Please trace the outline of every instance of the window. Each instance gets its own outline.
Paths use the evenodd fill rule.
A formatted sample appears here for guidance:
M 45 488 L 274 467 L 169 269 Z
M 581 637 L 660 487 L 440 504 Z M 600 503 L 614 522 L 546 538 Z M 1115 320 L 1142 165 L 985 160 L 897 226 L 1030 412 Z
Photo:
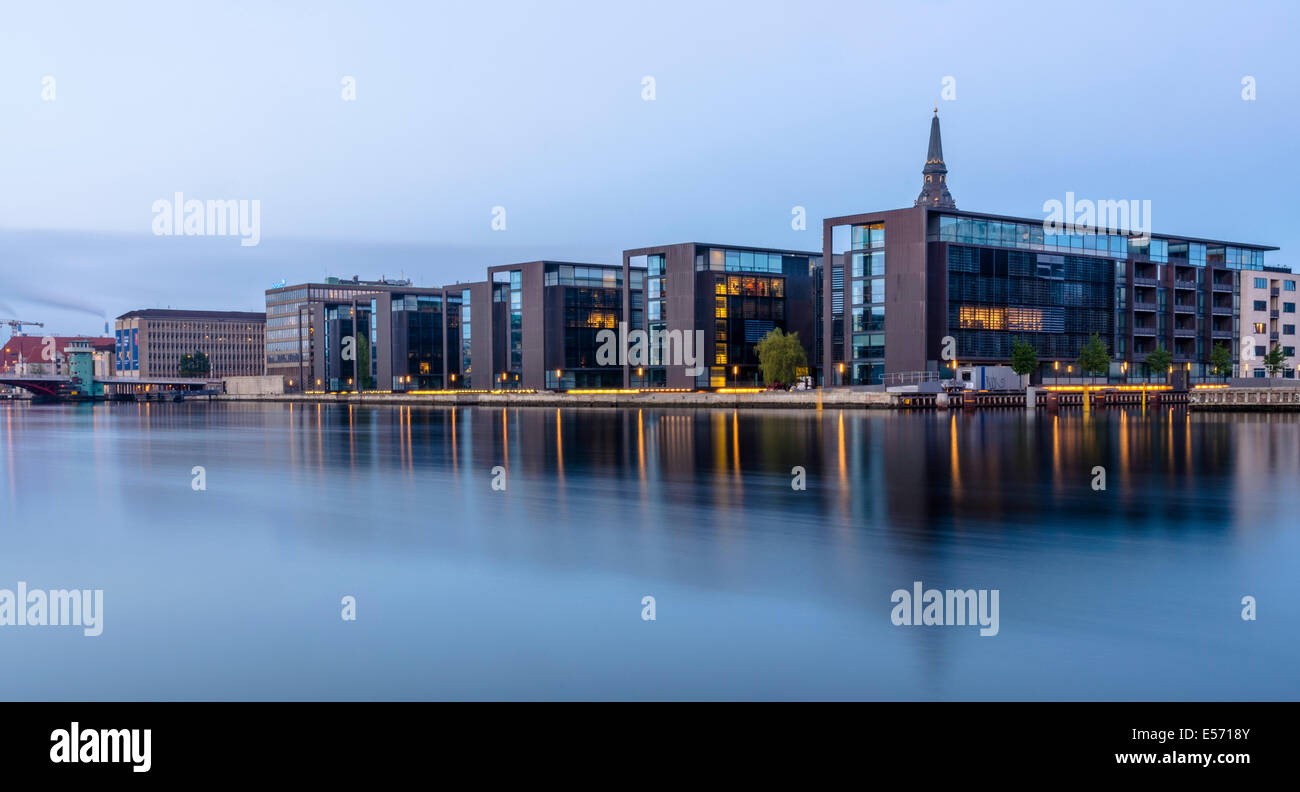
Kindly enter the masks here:
M 1282 327 L 1282 333 L 1286 335 L 1291 335 L 1295 334 L 1295 324 L 1284 324 Z
M 1253 303 L 1253 309 L 1256 311 L 1263 311 L 1267 310 L 1266 300 L 1254 300 Z
M 1296 291 L 1296 281 L 1292 280 L 1284 281 L 1284 291 Z
M 1265 324 L 1261 322 L 1253 323 L 1253 331 L 1257 334 L 1263 334 L 1265 331 Z
M 1293 357 L 1295 354 L 1295 346 L 1284 346 L 1283 349 L 1284 355 L 1287 357 Z
M 1257 277 L 1254 280 L 1254 288 L 1259 289 L 1263 289 L 1267 288 L 1267 281 L 1265 278 Z
M 1265 346 L 1261 345 L 1255 345 L 1255 356 L 1261 358 L 1266 355 L 1267 351 Z
M 1291 302 L 1283 302 L 1283 313 L 1295 313 L 1295 303 Z

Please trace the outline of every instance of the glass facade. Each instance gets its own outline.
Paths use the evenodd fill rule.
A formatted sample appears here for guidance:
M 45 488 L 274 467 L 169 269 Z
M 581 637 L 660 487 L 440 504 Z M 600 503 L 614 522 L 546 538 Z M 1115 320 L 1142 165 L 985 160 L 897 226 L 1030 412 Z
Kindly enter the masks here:
M 602 330 L 617 332 L 622 316 L 622 269 L 615 267 L 588 267 L 548 264 L 544 277 L 549 289 L 562 289 L 563 319 L 562 368 L 548 368 L 545 374 L 545 386 L 550 389 L 597 388 L 616 388 L 622 385 L 622 366 L 616 365 L 598 365 L 599 339 Z
M 885 246 L 885 224 L 880 222 L 848 226 L 850 243 L 849 260 L 849 285 L 852 335 L 849 352 L 851 363 L 846 384 L 872 385 L 883 383 L 885 348 L 884 317 L 886 257 Z
M 1040 358 L 1075 359 L 1093 331 L 1107 339 L 1113 338 L 1115 314 L 1115 265 L 1104 258 L 970 247 L 952 244 L 948 249 L 949 330 L 956 340 L 956 358 L 1010 360 L 1011 338 L 1019 338 L 1031 344 Z

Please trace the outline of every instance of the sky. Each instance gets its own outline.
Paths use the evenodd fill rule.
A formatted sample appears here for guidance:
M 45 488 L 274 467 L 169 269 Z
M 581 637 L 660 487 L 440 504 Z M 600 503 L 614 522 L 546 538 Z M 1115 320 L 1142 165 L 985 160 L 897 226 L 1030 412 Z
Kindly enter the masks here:
M 482 279 L 486 265 L 544 258 L 617 263 L 622 249 L 687 240 L 820 250 L 821 217 L 909 206 L 919 193 L 930 118 L 938 105 L 951 192 L 961 209 L 1041 218 L 1048 199 L 1150 200 L 1154 231 L 1279 246 L 1266 263 L 1290 266 L 1300 240 L 1295 214 L 1296 160 L 1291 151 L 1300 105 L 1294 56 L 1300 16 L 1296 3 L 1144 3 L 860 2 L 451 3 L 437 2 L 4 2 L 0 21 L 0 317 L 45 321 L 45 333 L 90 334 L 124 311 L 151 307 L 262 310 L 266 287 L 328 276 L 407 276 L 424 286 Z M 155 202 L 185 199 L 259 201 L 259 244 L 245 247 L 237 236 L 155 235 Z M 806 210 L 806 230 L 791 227 L 795 206 Z

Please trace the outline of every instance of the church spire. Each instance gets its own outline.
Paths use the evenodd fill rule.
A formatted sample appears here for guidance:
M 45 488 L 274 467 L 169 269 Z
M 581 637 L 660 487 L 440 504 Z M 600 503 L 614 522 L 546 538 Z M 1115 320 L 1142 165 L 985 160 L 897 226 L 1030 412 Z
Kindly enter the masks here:
M 931 124 L 928 150 L 925 164 L 923 168 L 923 188 L 914 206 L 955 209 L 956 205 L 946 185 L 947 168 L 943 158 L 940 129 L 936 105 Z

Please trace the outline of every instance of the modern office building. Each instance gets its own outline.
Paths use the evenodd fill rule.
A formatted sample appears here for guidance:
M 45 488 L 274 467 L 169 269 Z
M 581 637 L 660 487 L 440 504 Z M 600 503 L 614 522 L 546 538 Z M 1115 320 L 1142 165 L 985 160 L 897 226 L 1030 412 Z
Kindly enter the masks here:
M 1266 268 L 1261 270 L 1241 270 L 1240 275 L 1240 303 L 1239 346 L 1242 356 L 1238 373 L 1244 377 L 1280 376 L 1284 378 L 1295 378 L 1297 361 L 1296 350 L 1299 339 L 1296 331 L 1300 316 L 1297 312 L 1297 304 L 1300 300 L 1296 277 L 1285 268 Z M 1271 372 L 1266 369 L 1263 358 L 1274 346 L 1280 346 L 1286 357 L 1281 371 Z
M 283 376 L 288 390 L 365 391 L 419 391 L 463 387 L 461 341 L 464 287 L 433 288 L 413 286 L 409 280 L 363 281 L 355 277 L 350 280 L 329 277 L 325 282 L 279 287 L 267 291 L 267 333 L 265 351 L 267 374 Z
M 253 312 L 147 309 L 128 312 L 116 318 L 115 325 L 116 354 L 115 377 L 179 377 L 181 356 L 198 352 L 206 354 L 210 367 L 209 378 L 237 376 L 256 376 L 264 374 L 265 314 Z
M 631 387 L 702 388 L 762 384 L 755 344 L 774 328 L 798 335 L 809 361 L 809 375 L 815 375 L 817 343 L 817 290 L 813 280 L 821 265 L 821 255 L 815 252 L 700 243 L 682 243 L 625 250 L 623 254 L 623 281 L 629 285 L 624 298 L 629 330 L 646 332 L 648 339 L 665 332 L 670 343 L 650 346 L 655 353 L 648 366 L 625 365 L 625 384 Z M 676 339 L 693 354 L 695 366 L 673 351 Z M 696 330 L 702 332 L 703 350 L 695 348 Z
M 1236 357 L 1241 270 L 1264 270 L 1264 254 L 1275 247 L 1200 237 L 1133 233 L 1122 226 L 1107 233 L 1048 233 L 1044 220 L 958 210 L 950 193 L 937 113 L 932 120 L 921 193 L 912 207 L 829 218 L 823 221 L 824 265 L 823 364 L 826 384 L 880 384 L 936 376 L 953 363 L 1004 363 L 1010 360 L 1012 338 L 1022 339 L 1035 347 L 1043 376 L 1078 375 L 1077 358 L 1093 332 L 1104 340 L 1112 358 L 1110 376 L 1118 379 L 1148 375 L 1146 358 L 1159 344 L 1172 353 L 1174 366 L 1186 369 L 1193 379 L 1208 375 L 1208 361 L 1213 342 L 1231 342 Z
M 573 389 L 622 387 L 623 370 L 617 363 L 600 360 L 600 331 L 616 333 L 623 316 L 624 280 L 621 266 L 552 261 L 536 261 L 489 267 L 486 283 L 470 285 L 471 320 L 461 333 L 468 356 L 464 363 L 473 388 Z

